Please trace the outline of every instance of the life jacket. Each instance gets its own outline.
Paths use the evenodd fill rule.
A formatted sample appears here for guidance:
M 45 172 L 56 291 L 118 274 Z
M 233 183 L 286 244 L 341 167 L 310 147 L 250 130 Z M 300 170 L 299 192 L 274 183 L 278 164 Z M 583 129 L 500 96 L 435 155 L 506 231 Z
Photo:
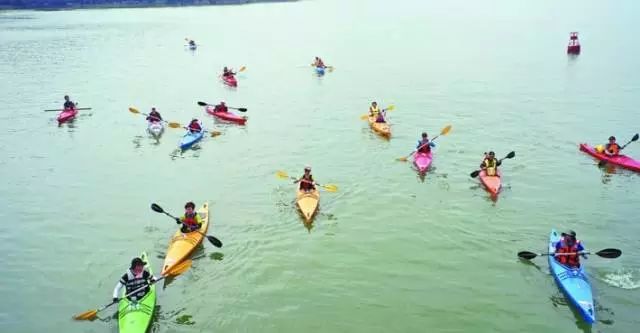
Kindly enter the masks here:
M 578 239 L 571 247 L 564 241 L 565 240 L 561 241 L 561 245 L 560 249 L 555 252 L 558 253 L 577 253 L 572 255 L 564 255 L 556 256 L 557 261 L 564 265 L 571 267 L 579 267 L 580 265 L 579 261 L 578 246 L 581 243 Z
M 314 183 L 313 177 L 310 173 L 308 178 L 303 175 L 303 176 L 300 182 L 300 189 L 306 190 L 310 190 L 315 188 Z
M 616 143 L 612 143 L 614 144 L 606 144 L 606 146 L 605 147 L 607 152 L 614 155 L 618 155 L 620 150 L 620 146 Z
M 151 274 L 145 269 L 140 276 L 136 277 L 130 268 L 121 278 L 120 281 L 126 288 L 126 295 L 140 288 L 144 285 L 149 283 L 149 279 L 151 278 Z M 147 287 L 127 297 L 131 300 L 139 300 L 143 298 L 149 291 L 149 287 Z
M 66 101 L 64 104 L 64 108 L 67 109 L 73 109 L 75 108 L 75 104 L 71 101 Z
M 203 129 L 202 128 L 198 122 L 193 122 L 189 124 L 189 130 L 193 132 L 199 132 Z
M 495 176 L 496 175 L 497 161 L 495 158 L 491 160 L 490 160 L 487 158 L 485 158 L 483 162 L 483 164 L 485 167 L 487 175 L 491 176 Z
M 195 212 L 191 215 L 189 215 L 185 214 L 181 219 L 184 224 L 190 227 L 195 227 L 199 225 L 197 217 L 197 212 Z
M 371 115 L 376 116 L 378 113 L 379 115 L 380 110 L 377 106 L 375 107 L 371 106 L 369 109 Z
M 429 140 L 427 139 L 423 139 L 419 141 L 418 142 L 418 152 L 425 153 L 427 153 L 431 151 L 431 145 Z
M 220 104 L 218 105 L 216 105 L 213 112 L 228 112 L 228 108 L 225 104 L 224 106 Z
M 155 111 L 152 111 L 146 119 L 152 122 L 158 122 L 162 120 L 162 118 L 159 112 Z

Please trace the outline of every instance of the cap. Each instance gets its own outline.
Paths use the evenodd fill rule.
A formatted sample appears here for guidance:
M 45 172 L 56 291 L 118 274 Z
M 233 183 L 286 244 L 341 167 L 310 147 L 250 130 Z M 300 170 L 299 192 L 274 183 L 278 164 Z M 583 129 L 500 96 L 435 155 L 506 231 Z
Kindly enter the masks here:
M 306 170 L 311 171 L 311 166 L 307 165 L 308 166 L 305 166 L 304 170 L 306 171 L 308 171 Z
M 131 261 L 131 268 L 133 268 L 140 265 L 144 266 L 145 265 L 144 261 L 141 258 L 137 257 Z
M 491 156 L 495 156 L 495 153 L 492 151 L 491 150 L 488 154 Z
M 571 230 L 566 231 L 568 232 L 562 232 L 561 235 L 564 236 L 571 236 L 572 238 L 576 238 L 576 234 L 575 231 Z

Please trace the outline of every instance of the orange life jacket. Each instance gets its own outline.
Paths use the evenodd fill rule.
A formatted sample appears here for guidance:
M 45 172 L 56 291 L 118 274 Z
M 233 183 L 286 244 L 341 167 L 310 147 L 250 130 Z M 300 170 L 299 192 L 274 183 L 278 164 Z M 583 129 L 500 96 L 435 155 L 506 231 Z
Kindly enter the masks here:
M 185 225 L 190 226 L 196 226 L 198 225 L 196 215 L 197 217 L 197 213 L 195 211 L 194 213 L 190 215 L 186 214 L 183 216 L 183 220 L 182 221 Z
M 611 154 L 615 155 L 619 155 L 618 154 L 620 150 L 620 146 L 616 143 L 612 143 L 614 144 L 608 144 L 605 146 L 607 151 Z
M 556 257 L 559 262 L 570 267 L 579 267 L 580 265 L 579 261 L 578 246 L 581 243 L 578 239 L 571 247 L 563 240 L 561 243 L 561 248 L 555 253 L 576 253 L 572 255 L 561 255 Z

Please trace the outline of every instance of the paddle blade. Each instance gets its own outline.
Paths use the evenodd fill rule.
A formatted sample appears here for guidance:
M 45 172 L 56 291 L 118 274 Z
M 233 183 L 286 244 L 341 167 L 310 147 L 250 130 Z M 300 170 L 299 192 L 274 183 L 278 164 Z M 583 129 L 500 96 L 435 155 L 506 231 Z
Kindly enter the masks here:
M 181 124 L 174 122 L 169 122 L 168 125 L 171 128 L 182 128 Z
M 91 310 L 78 314 L 74 316 L 73 317 L 74 320 L 94 320 L 97 316 L 97 310 Z
M 238 111 L 242 112 L 246 112 L 249 110 L 246 108 L 237 108 Z
M 510 152 L 507 156 L 505 156 L 506 159 L 510 159 L 514 157 L 515 157 L 515 151 Z
M 338 190 L 338 189 L 337 185 L 329 184 L 328 185 L 324 185 L 322 186 L 326 191 L 331 192 L 337 192 Z
M 360 119 L 363 120 L 367 120 L 369 115 L 368 114 L 364 114 L 360 116 Z
M 128 110 L 132 113 L 139 114 L 140 112 L 139 110 L 133 107 L 129 107 Z
M 476 178 L 479 174 L 481 170 L 476 170 L 474 171 L 470 174 L 471 179 L 472 178 Z
M 238 71 L 238 72 L 242 72 L 246 70 L 246 66 L 242 66 Z
M 207 235 L 206 237 L 210 243 L 216 247 L 221 248 L 223 245 L 221 241 L 215 237 L 210 235 Z
M 389 106 L 384 110 L 387 111 L 393 111 L 395 109 L 395 105 L 391 105 Z
M 215 137 L 221 135 L 222 133 L 218 131 L 212 131 L 210 132 L 211 136 L 211 137 Z
M 206 106 L 209 104 L 201 101 L 198 101 L 197 104 L 201 106 Z
M 452 127 L 452 125 L 448 125 L 442 129 L 440 135 L 447 135 L 450 131 Z
M 637 133 L 636 133 L 631 140 L 632 141 L 637 141 L 640 137 L 640 135 Z
M 281 179 L 288 179 L 289 177 L 287 173 L 283 171 L 279 170 L 276 173 L 276 177 L 280 178 Z
M 163 208 L 156 204 L 157 203 L 152 203 L 151 205 L 151 209 L 156 212 L 160 213 L 164 213 L 164 212 Z
M 531 252 L 525 251 L 521 251 L 523 252 L 519 252 L 518 255 L 519 258 L 529 260 L 533 259 L 538 255 L 536 254 Z
M 408 159 L 405 155 L 405 157 L 401 157 L 396 159 L 398 161 L 404 162 L 408 161 Z
M 173 267 L 165 273 L 165 276 L 174 276 L 179 275 L 183 273 L 189 269 L 192 265 L 192 261 L 191 259 L 187 259 Z
M 595 254 L 597 255 L 604 258 L 617 258 L 621 256 L 622 252 L 621 250 L 612 248 L 607 248 L 609 249 L 604 249 L 600 251 L 599 251 Z

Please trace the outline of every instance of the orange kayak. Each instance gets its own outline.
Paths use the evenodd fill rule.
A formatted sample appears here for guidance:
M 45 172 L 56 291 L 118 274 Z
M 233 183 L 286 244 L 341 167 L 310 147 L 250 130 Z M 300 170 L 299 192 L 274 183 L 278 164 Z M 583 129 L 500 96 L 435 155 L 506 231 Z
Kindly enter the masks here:
M 302 191 L 298 189 L 296 191 L 296 203 L 305 220 L 306 224 L 307 223 L 311 222 L 318 209 L 319 205 L 319 201 L 320 195 L 318 189 L 308 192 Z
M 482 170 L 479 174 L 479 177 L 481 182 L 489 193 L 490 193 L 492 197 L 496 198 L 501 188 L 501 175 L 499 170 L 495 176 L 491 176 L 487 175 L 486 171 Z
M 389 124 L 385 122 L 386 123 L 377 123 L 375 120 L 377 119 L 374 117 L 369 117 L 368 120 L 370 125 L 372 129 L 380 135 L 389 138 L 391 135 L 391 130 Z
M 161 275 L 165 275 L 167 271 L 187 258 L 202 241 L 206 234 L 209 226 L 209 207 L 206 201 L 201 208 L 197 211 L 202 220 L 202 226 L 199 230 L 184 234 L 179 230 L 176 231 L 170 242 L 164 262 Z

